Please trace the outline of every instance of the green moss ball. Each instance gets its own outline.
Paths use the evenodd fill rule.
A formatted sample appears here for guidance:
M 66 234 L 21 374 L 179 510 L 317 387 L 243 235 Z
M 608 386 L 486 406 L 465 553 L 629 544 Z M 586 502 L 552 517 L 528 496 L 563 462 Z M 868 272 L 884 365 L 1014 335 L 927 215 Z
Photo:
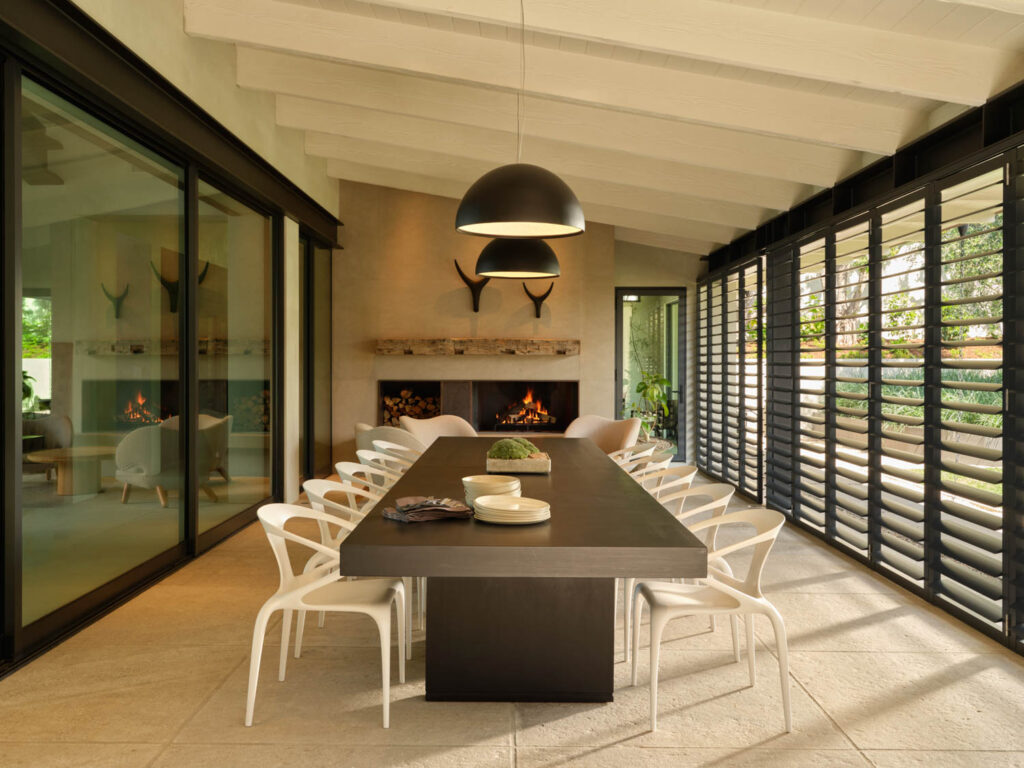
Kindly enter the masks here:
M 524 446 L 515 439 L 501 439 L 493 444 L 487 454 L 489 458 L 502 459 L 522 459 L 527 457 L 531 452 L 528 448 Z

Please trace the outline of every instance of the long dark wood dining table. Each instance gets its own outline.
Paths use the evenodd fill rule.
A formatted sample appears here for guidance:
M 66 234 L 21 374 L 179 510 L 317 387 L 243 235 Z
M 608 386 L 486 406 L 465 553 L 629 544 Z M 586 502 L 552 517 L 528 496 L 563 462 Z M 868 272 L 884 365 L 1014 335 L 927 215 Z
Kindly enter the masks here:
M 426 627 L 426 699 L 433 700 L 543 701 L 612 701 L 613 693 L 616 577 L 701 577 L 707 574 L 706 547 L 589 439 L 539 438 L 533 441 L 552 458 L 550 475 L 520 475 L 523 496 L 544 500 L 551 505 L 551 520 L 527 526 L 494 525 L 472 519 L 406 523 L 385 519 L 381 511 L 401 497 L 429 495 L 462 499 L 464 476 L 485 473 L 485 457 L 494 438 L 444 437 L 434 442 L 340 546 L 341 573 L 348 576 L 428 576 Z

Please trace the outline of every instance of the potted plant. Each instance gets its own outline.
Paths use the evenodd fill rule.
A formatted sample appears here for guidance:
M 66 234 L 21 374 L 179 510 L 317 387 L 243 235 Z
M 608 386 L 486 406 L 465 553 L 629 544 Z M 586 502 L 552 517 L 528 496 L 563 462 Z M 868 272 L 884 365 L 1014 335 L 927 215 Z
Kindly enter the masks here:
M 668 403 L 668 393 L 671 382 L 659 373 L 641 370 L 641 378 L 636 386 L 635 391 L 639 398 L 630 405 L 641 421 L 645 438 L 649 437 L 659 418 L 659 413 L 667 416 L 669 412 Z

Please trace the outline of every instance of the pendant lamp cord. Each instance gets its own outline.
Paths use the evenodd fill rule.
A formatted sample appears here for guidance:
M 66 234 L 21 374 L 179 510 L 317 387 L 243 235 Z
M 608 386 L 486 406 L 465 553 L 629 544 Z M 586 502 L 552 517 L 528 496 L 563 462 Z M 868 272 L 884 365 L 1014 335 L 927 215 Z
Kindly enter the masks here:
M 526 70 L 525 21 L 525 0 L 520 0 L 520 28 L 521 32 L 520 47 L 520 86 L 517 98 L 516 115 L 516 132 L 517 136 L 516 153 L 516 163 L 521 162 L 523 143 L 523 134 L 522 127 L 525 110 L 525 74 Z

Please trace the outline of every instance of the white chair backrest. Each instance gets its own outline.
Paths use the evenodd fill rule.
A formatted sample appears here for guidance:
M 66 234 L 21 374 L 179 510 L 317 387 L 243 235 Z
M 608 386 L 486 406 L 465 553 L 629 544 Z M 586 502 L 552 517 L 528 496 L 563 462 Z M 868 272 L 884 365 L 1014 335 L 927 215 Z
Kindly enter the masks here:
M 617 463 L 622 465 L 630 461 L 652 455 L 658 446 L 652 443 L 639 443 L 627 448 L 612 452 L 608 455 Z
M 454 415 L 443 415 L 426 419 L 417 419 L 404 415 L 400 417 L 401 426 L 427 448 L 439 437 L 452 436 L 457 437 L 461 436 L 472 437 L 477 436 L 477 432 L 466 420 Z
M 379 426 L 374 428 L 369 435 L 371 443 L 380 440 L 385 440 L 391 443 L 400 445 L 417 454 L 422 454 L 426 449 L 425 445 L 404 428 L 389 426 Z
M 390 477 L 385 477 L 382 470 L 355 462 L 340 461 L 336 463 L 335 468 L 337 473 L 342 480 L 358 487 L 366 487 L 372 492 L 382 495 L 397 481 L 398 477 L 389 473 Z
M 585 415 L 579 417 L 570 423 L 564 434 L 567 438 L 589 438 L 594 441 L 603 452 L 609 454 L 626 448 L 635 444 L 640 431 L 641 423 L 640 419 L 634 418 L 618 421 L 595 415 Z
M 643 476 L 645 486 L 654 497 L 660 499 L 664 494 L 689 488 L 697 473 L 697 467 L 691 465 L 677 464 L 671 464 L 664 468 L 653 471 Z
M 673 490 L 659 494 L 658 499 L 662 505 L 681 521 L 689 519 L 703 512 L 711 512 L 712 516 L 724 514 L 735 492 L 734 486 L 726 483 L 711 483 L 678 490 Z M 686 508 L 687 503 L 694 500 L 701 502 Z
M 757 599 L 762 599 L 761 578 L 766 559 L 785 521 L 782 513 L 762 507 L 756 507 L 709 518 L 686 526 L 690 531 L 696 533 L 702 530 L 709 530 L 708 540 L 712 541 L 719 530 L 724 527 L 742 525 L 753 527 L 754 532 L 740 540 L 724 546 L 709 548 L 707 557 L 709 563 L 745 549 L 754 549 L 745 577 L 741 579 L 729 574 L 711 565 L 708 570 L 710 578 Z
M 358 522 L 383 496 L 370 490 L 347 483 L 323 479 L 310 479 L 303 482 L 303 488 L 306 492 L 312 507 L 319 511 L 342 516 L 346 519 Z M 344 495 L 346 502 L 326 498 L 328 494 Z
M 279 592 L 290 591 L 303 583 L 308 583 L 323 576 L 329 568 L 334 566 L 338 552 L 333 548 L 285 529 L 287 524 L 292 519 L 303 519 L 337 525 L 339 520 L 325 513 L 290 504 L 274 503 L 260 507 L 257 513 L 273 551 L 279 568 Z M 310 574 L 296 575 L 288 552 L 287 541 L 291 541 L 312 550 L 316 553 L 330 556 L 330 562 L 321 566 Z
M 355 451 L 355 457 L 360 463 L 372 468 L 379 473 L 377 477 L 379 483 L 389 482 L 392 484 L 397 482 L 402 473 L 410 467 L 398 464 L 398 460 L 377 451 Z
M 374 450 L 386 455 L 399 462 L 407 468 L 411 467 L 420 454 L 412 449 L 402 445 L 385 440 L 375 439 L 372 444 Z

